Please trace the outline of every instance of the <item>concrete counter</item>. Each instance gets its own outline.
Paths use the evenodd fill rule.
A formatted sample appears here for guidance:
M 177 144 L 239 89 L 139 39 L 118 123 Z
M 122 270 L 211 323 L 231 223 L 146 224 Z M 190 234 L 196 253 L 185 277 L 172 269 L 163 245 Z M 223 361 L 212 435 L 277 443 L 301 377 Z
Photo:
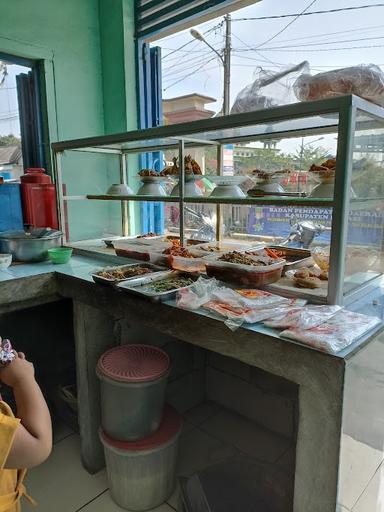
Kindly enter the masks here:
M 294 501 L 293 512 L 379 511 L 379 488 L 376 503 L 368 509 L 357 508 L 372 485 L 383 459 L 382 448 L 384 444 L 384 395 L 383 390 L 384 336 L 381 332 L 335 357 L 279 338 L 276 332 L 260 327 L 238 329 L 234 334 L 222 322 L 203 314 L 177 309 L 173 303 L 155 303 L 94 283 L 89 273 L 96 267 L 119 261 L 115 258 L 94 258 L 74 256 L 69 264 L 57 266 L 47 263 L 13 266 L 6 272 L 0 272 L 0 313 L 24 308 L 65 297 L 73 300 L 75 337 L 76 345 L 80 427 L 82 440 L 82 456 L 84 464 L 92 473 L 103 467 L 103 456 L 97 433 L 100 421 L 99 406 L 99 386 L 94 369 L 99 356 L 107 349 L 127 339 L 126 332 L 136 333 L 141 327 L 148 332 L 159 333 L 154 337 L 169 336 L 213 353 L 220 354 L 283 378 L 297 385 L 299 406 L 297 432 Z

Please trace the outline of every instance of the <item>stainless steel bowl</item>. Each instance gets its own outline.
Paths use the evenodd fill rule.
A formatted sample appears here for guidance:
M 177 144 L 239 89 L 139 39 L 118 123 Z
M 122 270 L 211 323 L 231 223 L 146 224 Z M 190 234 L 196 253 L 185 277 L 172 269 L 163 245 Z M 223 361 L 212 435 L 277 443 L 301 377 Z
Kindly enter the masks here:
M 9 253 L 13 255 L 13 259 L 17 261 L 32 262 L 38 262 L 48 259 L 48 249 L 55 247 L 60 246 L 62 233 L 56 230 L 42 229 L 31 229 L 33 230 L 21 231 L 11 231 L 0 233 L 0 252 L 5 253 Z

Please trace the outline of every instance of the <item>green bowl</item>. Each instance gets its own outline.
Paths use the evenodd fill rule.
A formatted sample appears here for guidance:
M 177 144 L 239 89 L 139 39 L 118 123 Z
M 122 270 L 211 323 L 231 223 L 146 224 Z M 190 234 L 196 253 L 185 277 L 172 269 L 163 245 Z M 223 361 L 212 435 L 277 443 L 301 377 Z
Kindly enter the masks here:
M 52 263 L 57 264 L 63 264 L 67 263 L 70 259 L 72 254 L 73 249 L 72 248 L 60 247 L 56 247 L 58 248 L 54 248 L 48 249 L 48 256 Z

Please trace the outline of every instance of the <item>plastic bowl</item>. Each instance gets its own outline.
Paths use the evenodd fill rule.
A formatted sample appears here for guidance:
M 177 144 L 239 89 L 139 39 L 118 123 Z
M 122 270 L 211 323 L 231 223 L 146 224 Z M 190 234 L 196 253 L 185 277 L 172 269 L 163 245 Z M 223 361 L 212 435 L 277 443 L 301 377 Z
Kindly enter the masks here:
M 0 270 L 4 270 L 8 268 L 11 265 L 12 261 L 12 254 L 6 253 L 1 253 L 0 256 Z
M 63 264 L 67 263 L 70 259 L 72 254 L 73 249 L 71 248 L 62 247 L 58 247 L 56 248 L 52 248 L 48 250 L 48 256 L 52 263 L 57 264 Z

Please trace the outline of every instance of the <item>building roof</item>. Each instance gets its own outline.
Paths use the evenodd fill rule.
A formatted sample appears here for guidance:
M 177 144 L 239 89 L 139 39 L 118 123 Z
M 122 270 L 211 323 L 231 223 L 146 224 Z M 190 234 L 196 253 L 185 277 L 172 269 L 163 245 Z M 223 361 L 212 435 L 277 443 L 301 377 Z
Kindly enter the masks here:
M 11 145 L 13 146 L 0 147 L 0 165 L 9 164 L 17 164 L 20 160 L 22 156 L 22 154 L 21 147 L 17 145 Z
M 189 94 L 176 97 L 161 100 L 164 102 L 171 102 L 177 100 L 191 98 L 195 97 L 201 99 L 206 100 L 205 103 L 209 103 L 216 102 L 216 98 L 209 97 L 198 93 L 193 93 Z

